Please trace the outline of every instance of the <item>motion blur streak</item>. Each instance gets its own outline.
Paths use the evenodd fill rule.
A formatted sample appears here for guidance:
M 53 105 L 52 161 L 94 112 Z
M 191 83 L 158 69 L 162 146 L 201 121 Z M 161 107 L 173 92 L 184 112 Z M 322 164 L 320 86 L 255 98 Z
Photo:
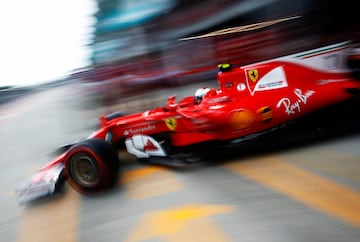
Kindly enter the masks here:
M 223 30 L 219 30 L 202 35 L 191 37 L 178 39 L 181 40 L 188 40 L 202 38 L 220 35 L 235 33 L 249 31 L 267 27 L 275 24 L 294 19 L 302 17 L 300 16 L 292 16 L 294 17 L 289 17 L 268 21 L 266 21 L 258 23 L 240 26 L 222 29 Z
M 133 199 L 144 199 L 179 190 L 183 187 L 182 186 L 171 173 L 170 171 L 167 171 L 162 168 L 154 167 L 148 167 L 146 168 L 142 168 L 126 172 L 124 176 L 123 182 L 125 183 L 127 196 Z
M 246 176 L 250 179 L 260 183 L 288 196 L 309 205 L 349 223 L 356 227 L 360 228 L 360 194 L 356 191 L 342 185 L 338 184 L 319 176 L 288 163 L 274 158 L 267 157 L 258 159 L 254 162 L 251 160 L 227 165 L 225 166 L 238 174 Z
M 78 214 L 80 210 L 80 198 L 79 194 L 68 188 L 66 194 L 62 199 L 50 202 L 37 207 L 36 206 L 29 209 L 24 209 L 20 225 L 18 237 L 18 242 L 50 242 L 48 241 L 57 242 L 73 242 L 77 241 L 78 221 Z

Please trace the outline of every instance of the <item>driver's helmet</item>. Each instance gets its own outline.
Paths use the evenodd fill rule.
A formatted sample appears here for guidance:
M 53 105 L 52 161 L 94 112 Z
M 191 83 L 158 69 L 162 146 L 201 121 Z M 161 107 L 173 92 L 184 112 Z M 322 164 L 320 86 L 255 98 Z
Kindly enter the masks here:
M 211 89 L 207 87 L 202 87 L 204 88 L 200 88 L 196 90 L 194 97 L 194 102 L 195 104 L 199 104 L 201 102 L 203 98 Z

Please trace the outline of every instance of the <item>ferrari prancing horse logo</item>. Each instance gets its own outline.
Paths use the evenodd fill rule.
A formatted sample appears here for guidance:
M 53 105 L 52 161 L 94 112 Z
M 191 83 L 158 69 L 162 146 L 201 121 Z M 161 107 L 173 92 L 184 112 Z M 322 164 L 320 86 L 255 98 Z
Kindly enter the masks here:
M 258 78 L 258 70 L 256 69 L 252 69 L 248 71 L 248 75 L 251 81 L 252 80 L 254 82 L 256 82 Z
M 172 131 L 174 131 L 176 129 L 177 125 L 177 121 L 176 119 L 171 117 L 172 118 L 169 118 L 165 119 L 165 123 L 168 128 Z

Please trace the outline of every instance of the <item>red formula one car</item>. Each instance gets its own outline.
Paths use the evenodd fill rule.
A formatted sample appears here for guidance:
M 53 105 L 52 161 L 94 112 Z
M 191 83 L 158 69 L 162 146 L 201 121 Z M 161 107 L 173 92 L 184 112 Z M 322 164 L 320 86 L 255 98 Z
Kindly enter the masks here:
M 16 194 L 19 202 L 24 203 L 54 193 L 65 180 L 78 192 L 88 194 L 95 193 L 106 189 L 115 184 L 118 178 L 119 161 L 118 156 L 119 149 L 123 149 L 143 162 L 151 164 L 163 164 L 173 166 L 182 166 L 199 162 L 201 153 L 211 145 L 228 145 L 235 146 L 251 140 L 259 140 L 266 134 L 275 132 L 285 125 L 306 115 L 351 98 L 360 93 L 360 81 L 351 77 L 351 70 L 346 66 L 347 55 L 350 51 L 351 46 L 346 42 L 241 67 L 233 67 L 229 64 L 220 64 L 217 76 L 219 89 L 201 88 L 193 95 L 176 102 L 174 97 L 170 97 L 165 106 L 130 115 L 121 115 L 116 113 L 100 117 L 101 127 L 88 138 L 64 148 L 62 153 L 34 176 L 17 187 Z

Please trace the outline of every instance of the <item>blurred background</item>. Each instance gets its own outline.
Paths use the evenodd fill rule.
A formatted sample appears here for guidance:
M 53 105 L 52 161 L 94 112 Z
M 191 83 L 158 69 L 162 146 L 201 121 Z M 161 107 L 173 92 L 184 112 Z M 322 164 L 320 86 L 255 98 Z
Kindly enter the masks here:
M 25 82 L 21 87 L 9 82 L 1 87 L 0 104 L 20 95 L 42 88 L 77 82 L 76 88 L 79 92 L 79 96 L 84 96 L 101 105 L 111 105 L 121 102 L 146 91 L 148 97 L 149 91 L 214 81 L 217 63 L 228 62 L 240 65 L 272 58 L 345 40 L 357 40 L 359 36 L 359 20 L 352 1 L 310 0 L 295 0 L 291 1 L 281 0 L 220 0 L 198 1 L 176 0 L 88 0 L 91 7 L 86 16 L 83 12 L 82 19 L 87 19 L 87 25 L 82 25 L 88 32 L 73 32 L 72 35 L 81 34 L 85 35 L 81 48 L 86 48 L 87 52 L 86 61 L 81 64 L 75 63 L 63 71 L 63 76 L 46 80 L 44 76 L 40 87 Z M 68 28 L 77 23 L 71 20 L 62 24 L 62 28 Z M 64 12 L 59 18 L 69 18 L 77 13 L 68 14 Z M 21 73 L 22 65 L 30 65 L 19 61 L 17 68 Z M 47 35 L 45 31 L 32 34 Z M 5 60 L 4 66 L 9 65 L 9 61 Z M 62 36 L 64 40 L 72 36 Z M 61 62 L 61 57 L 53 65 Z M 47 63 L 53 63 L 50 57 Z M 32 5 L 34 9 L 41 6 Z M 72 7 L 70 0 L 68 8 Z M 50 68 L 46 65 L 43 70 Z M 63 62 L 70 62 L 64 58 Z M 84 9 L 85 3 L 80 8 Z

